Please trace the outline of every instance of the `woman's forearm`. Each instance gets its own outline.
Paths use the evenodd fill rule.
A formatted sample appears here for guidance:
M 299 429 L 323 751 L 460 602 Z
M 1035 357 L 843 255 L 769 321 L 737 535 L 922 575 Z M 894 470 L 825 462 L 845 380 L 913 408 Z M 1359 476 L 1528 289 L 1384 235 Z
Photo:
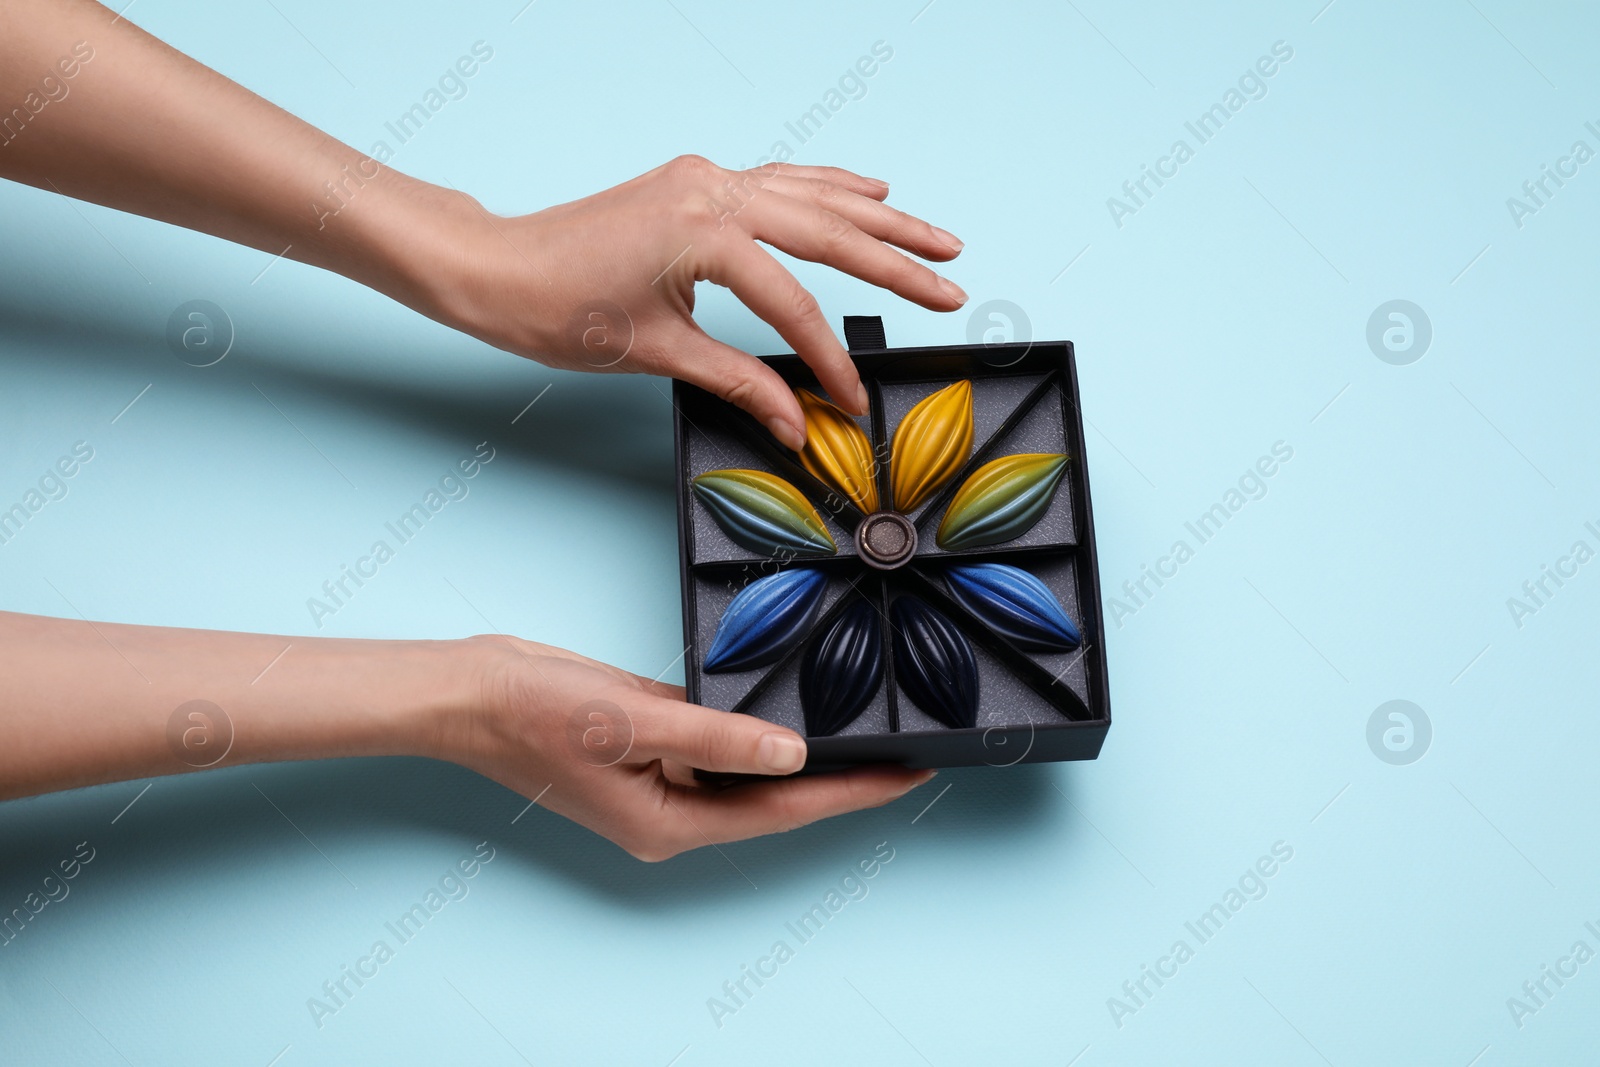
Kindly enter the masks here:
M 835 267 L 935 310 L 954 311 L 967 299 L 958 286 L 896 249 L 933 261 L 953 260 L 963 246 L 953 235 L 885 204 L 887 184 L 836 168 L 774 162 L 736 173 L 689 155 L 591 197 L 517 217 L 492 216 L 467 196 L 397 174 L 170 48 L 91 0 L 0 0 L 0 176 L 218 236 L 339 272 L 500 348 L 563 368 L 674 375 L 748 409 L 788 448 L 802 446 L 805 422 L 792 389 L 767 365 L 706 335 L 691 318 L 697 282 L 725 285 L 795 348 L 836 403 L 864 415 L 869 402 L 854 365 L 816 301 L 766 248 Z M 892 800 L 932 774 L 888 767 L 717 788 L 690 779 L 690 768 L 742 775 L 787 775 L 805 764 L 805 740 L 774 723 L 684 705 L 682 691 L 561 650 L 498 635 L 441 643 L 329 640 L 127 626 L 0 614 L 0 797 L 235 763 L 350 755 L 417 754 L 450 759 L 481 772 L 653 859 Z
M 443 191 L 391 170 L 172 48 L 92 0 L 6 0 L 0 9 L 0 176 L 207 233 L 336 271 L 409 303 L 417 303 L 416 275 L 406 258 L 428 237 L 429 218 L 447 207 Z
M 434 642 L 305 638 L 86 622 L 0 612 L 0 799 L 112 781 L 258 762 L 374 755 L 418 755 L 452 760 L 482 773 L 614 840 L 640 858 L 661 859 L 700 845 L 785 830 L 815 819 L 888 802 L 929 779 L 933 772 L 883 766 L 718 788 L 691 779 L 691 767 L 734 774 L 788 775 L 805 764 L 806 742 L 790 730 L 750 717 L 683 704 L 681 690 L 560 650 L 497 634 Z
M 959 286 L 896 249 L 942 263 L 963 248 L 953 235 L 885 204 L 888 184 L 840 169 L 787 163 L 787 156 L 744 171 L 729 171 L 687 155 L 603 193 L 520 217 L 493 216 L 467 195 L 405 176 L 349 147 L 155 39 L 92 0 L 3 0 L 0 17 L 0 176 L 201 231 L 333 270 L 500 348 L 559 367 L 681 377 L 751 411 L 786 447 L 801 448 L 806 424 L 792 391 L 761 362 L 706 335 L 692 319 L 695 285 L 707 280 L 728 288 L 794 347 L 836 404 L 865 415 L 869 402 L 853 363 L 817 302 L 763 245 L 837 268 L 935 310 L 953 311 L 967 300 Z
M 0 799 L 104 782 L 244 763 L 343 756 L 435 753 L 454 722 L 479 705 L 481 641 L 378 641 L 293 637 L 86 622 L 0 612 Z

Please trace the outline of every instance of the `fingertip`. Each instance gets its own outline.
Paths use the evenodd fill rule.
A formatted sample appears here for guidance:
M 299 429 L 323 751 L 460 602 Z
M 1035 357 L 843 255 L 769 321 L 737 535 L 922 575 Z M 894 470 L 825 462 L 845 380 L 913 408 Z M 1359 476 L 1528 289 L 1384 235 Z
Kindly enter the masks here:
M 890 799 L 898 798 L 930 781 L 938 772 L 933 769 L 923 769 L 915 770 L 899 765 L 887 765 L 862 769 L 864 772 L 887 776 L 894 780 L 893 791 Z
M 870 397 L 861 379 L 859 370 L 847 350 L 835 340 L 831 346 L 834 350 L 831 357 L 814 360 L 808 357 L 805 361 L 812 366 L 832 401 L 853 415 L 865 416 L 870 414 Z
M 792 387 L 769 368 L 763 367 L 776 381 L 775 398 L 775 409 L 769 410 L 763 419 L 769 430 L 785 447 L 798 451 L 804 447 L 806 440 L 806 423 L 804 413 Z
M 948 231 L 936 226 L 930 226 L 931 230 L 936 237 L 951 250 L 952 258 L 964 248 L 964 242 Z
M 800 404 L 791 387 L 763 364 L 763 369 L 774 378 L 776 385 L 771 391 L 769 402 L 764 392 L 760 400 L 750 406 L 749 411 L 758 418 L 778 442 L 786 448 L 798 452 L 804 447 L 806 439 L 805 418 Z
M 805 443 L 804 415 L 793 391 L 773 369 L 749 354 L 715 340 L 696 330 L 683 345 L 685 351 L 698 354 L 700 358 L 674 372 L 744 410 L 756 419 L 785 447 L 798 451 Z
M 762 735 L 757 744 L 757 760 L 765 772 L 775 774 L 789 774 L 799 771 L 805 764 L 807 756 L 807 747 L 803 739 L 793 732 L 785 730 L 771 730 Z
M 802 423 L 796 423 L 783 416 L 769 416 L 764 423 L 771 434 L 783 445 L 793 451 L 800 451 L 805 446 L 805 436 Z
M 953 311 L 965 305 L 969 298 L 965 291 L 950 279 L 941 277 L 938 284 L 941 292 L 947 299 L 953 302 Z
M 875 807 L 890 804 L 926 784 L 938 773 L 932 769 L 914 770 L 898 764 L 874 764 L 861 766 L 841 772 L 847 779 L 852 779 L 848 789 L 857 799 L 852 803 L 852 808 Z
M 940 263 L 947 263 L 953 261 L 959 257 L 965 245 L 957 241 L 953 244 L 945 243 L 941 237 L 931 241 L 926 241 L 910 250 L 922 258 L 931 262 Z

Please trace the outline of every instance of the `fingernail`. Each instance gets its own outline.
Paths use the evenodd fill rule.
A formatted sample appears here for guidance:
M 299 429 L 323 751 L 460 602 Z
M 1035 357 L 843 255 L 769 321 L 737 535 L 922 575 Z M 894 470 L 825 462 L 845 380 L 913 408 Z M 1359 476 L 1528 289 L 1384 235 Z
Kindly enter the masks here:
M 937 770 L 927 770 L 914 780 L 899 791 L 895 796 L 902 796 L 919 787 L 925 784 L 937 775 Z
M 937 238 L 950 247 L 959 252 L 964 247 L 964 243 L 954 235 L 940 227 L 934 226 L 931 230 Z
M 863 384 L 858 384 L 856 402 L 859 413 L 864 415 L 870 413 L 870 403 L 868 394 Z
M 804 433 L 793 424 L 779 417 L 773 417 L 765 422 L 769 430 L 783 445 L 798 452 L 804 445 Z
M 761 766 L 768 772 L 783 774 L 795 772 L 803 767 L 806 757 L 806 747 L 803 741 L 790 734 L 770 732 L 763 735 L 758 744 L 757 757 Z
M 969 298 L 963 289 L 947 278 L 940 278 L 940 290 L 948 297 L 957 302 L 958 306 L 965 304 Z
M 880 179 L 868 177 L 864 177 L 865 180 L 886 190 L 889 188 L 889 183 Z

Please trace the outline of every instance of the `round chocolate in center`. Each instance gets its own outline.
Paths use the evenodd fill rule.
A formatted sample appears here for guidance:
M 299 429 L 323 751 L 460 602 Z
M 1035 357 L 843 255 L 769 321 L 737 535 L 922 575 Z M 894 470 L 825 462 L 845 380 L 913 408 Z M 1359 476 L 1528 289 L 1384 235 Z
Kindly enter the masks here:
M 878 512 L 865 517 L 856 529 L 855 540 L 857 548 L 863 560 L 873 567 L 884 570 L 895 569 L 909 560 L 915 552 L 917 537 L 915 527 L 905 516 L 891 512 Z

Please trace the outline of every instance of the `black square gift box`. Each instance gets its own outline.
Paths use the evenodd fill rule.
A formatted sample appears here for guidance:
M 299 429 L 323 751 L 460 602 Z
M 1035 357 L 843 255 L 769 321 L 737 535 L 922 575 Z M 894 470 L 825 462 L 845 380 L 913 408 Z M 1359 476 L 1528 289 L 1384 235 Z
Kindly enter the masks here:
M 807 417 L 808 447 L 798 454 L 782 446 L 751 416 L 695 386 L 675 384 L 674 409 L 687 698 L 692 702 L 789 726 L 808 738 L 807 773 L 878 761 L 933 768 L 1096 758 L 1110 725 L 1103 618 L 1073 345 L 1065 341 L 888 349 L 878 317 L 848 317 L 846 338 L 872 402 L 870 417 L 853 417 L 828 401 L 808 367 L 792 354 L 764 360 L 795 390 Z

